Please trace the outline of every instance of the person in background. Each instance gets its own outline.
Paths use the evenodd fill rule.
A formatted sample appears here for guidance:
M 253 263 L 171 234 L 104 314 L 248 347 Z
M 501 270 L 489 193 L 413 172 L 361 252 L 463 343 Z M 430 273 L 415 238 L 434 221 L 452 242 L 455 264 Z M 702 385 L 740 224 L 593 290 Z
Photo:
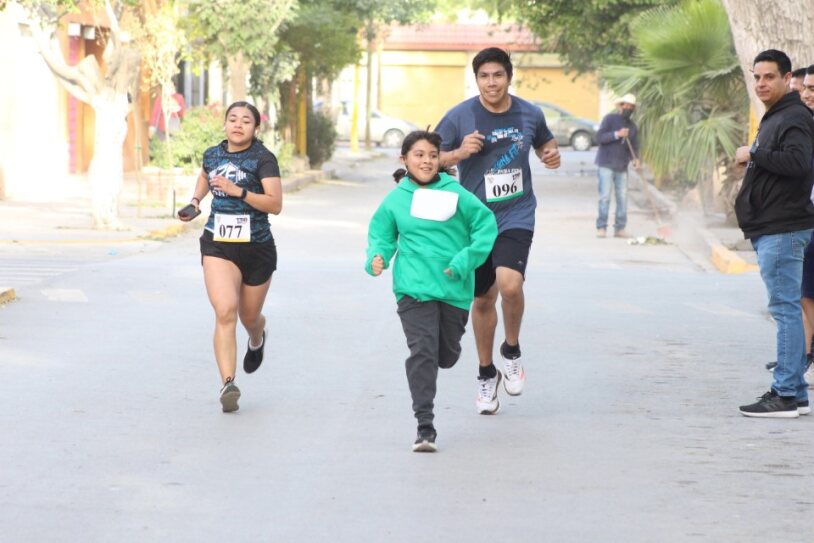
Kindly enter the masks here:
M 745 238 L 751 240 L 757 254 L 758 266 L 769 297 L 768 309 L 777 327 L 776 340 L 777 364 L 770 389 L 753 404 L 739 406 L 740 413 L 748 417 L 777 418 L 794 418 L 810 412 L 806 383 L 804 379 L 806 351 L 801 305 L 804 252 L 814 229 L 814 203 L 810 200 L 813 186 L 812 165 L 814 158 L 814 120 L 811 112 L 801 101 L 799 95 L 788 88 L 791 77 L 791 62 L 786 54 L 777 50 L 767 50 L 756 56 L 753 65 L 755 92 L 766 108 L 753 145 L 737 148 L 735 161 L 746 166 L 744 180 L 735 202 L 736 216 Z
M 806 68 L 804 67 L 792 71 L 792 76 L 789 85 L 789 90 L 800 93 L 803 87 L 803 83 L 806 73 Z
M 617 101 L 617 111 L 608 114 L 603 118 L 596 136 L 598 147 L 595 162 L 598 167 L 598 216 L 596 222 L 596 233 L 599 238 L 606 238 L 608 225 L 611 194 L 612 190 L 615 195 L 614 237 L 627 238 L 626 226 L 627 222 L 627 171 L 629 163 L 633 161 L 634 169 L 639 167 L 638 156 L 639 152 L 638 129 L 632 118 L 636 108 L 636 96 L 627 93 Z

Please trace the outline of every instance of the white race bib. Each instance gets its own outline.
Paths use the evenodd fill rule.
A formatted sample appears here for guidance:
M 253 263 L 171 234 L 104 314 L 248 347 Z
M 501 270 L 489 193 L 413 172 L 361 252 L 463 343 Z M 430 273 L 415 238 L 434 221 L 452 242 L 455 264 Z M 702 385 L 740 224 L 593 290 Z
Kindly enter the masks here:
M 251 241 L 251 227 L 249 215 L 237 215 L 215 214 L 214 231 L 213 241 L 247 243 Z
M 413 217 L 441 222 L 446 221 L 453 217 L 457 211 L 458 194 L 441 190 L 425 189 L 418 189 L 414 190 L 410 212 Z
M 485 190 L 487 202 L 495 202 L 507 200 L 519 197 L 523 194 L 523 181 L 522 170 L 518 169 L 514 169 L 503 173 L 489 173 L 485 174 Z

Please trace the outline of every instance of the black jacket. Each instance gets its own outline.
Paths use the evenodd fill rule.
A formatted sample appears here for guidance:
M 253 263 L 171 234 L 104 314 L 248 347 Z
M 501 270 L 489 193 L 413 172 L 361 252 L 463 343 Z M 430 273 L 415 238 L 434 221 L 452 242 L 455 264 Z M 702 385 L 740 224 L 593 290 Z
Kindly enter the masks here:
M 622 138 L 617 138 L 613 133 L 622 128 L 628 128 L 630 141 L 634 150 L 638 154 L 638 132 L 637 127 L 633 121 L 625 118 L 617 112 L 607 114 L 602 121 L 596 135 L 598 146 L 595 162 L 598 166 L 608 168 L 618 172 L 627 171 L 628 164 L 632 158 L 627 142 Z
M 811 200 L 812 186 L 814 182 L 813 164 L 814 160 L 814 122 L 811 111 L 802 103 L 797 92 L 789 92 L 766 112 L 760 123 L 759 129 L 751 150 L 751 156 L 742 185 L 735 202 L 735 209 L 739 225 L 747 239 L 769 234 L 778 234 L 814 228 L 814 205 Z

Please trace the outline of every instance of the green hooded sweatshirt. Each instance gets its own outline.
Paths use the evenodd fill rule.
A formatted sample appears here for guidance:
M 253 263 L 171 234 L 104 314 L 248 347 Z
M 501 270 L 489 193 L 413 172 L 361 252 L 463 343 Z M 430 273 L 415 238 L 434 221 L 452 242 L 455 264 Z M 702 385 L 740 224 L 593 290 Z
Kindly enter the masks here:
M 420 301 L 441 301 L 453 306 L 468 310 L 474 297 L 474 270 L 484 262 L 490 253 L 498 232 L 494 215 L 480 200 L 447 174 L 441 172 L 439 180 L 421 188 L 407 178 L 402 179 L 396 188 L 387 195 L 373 216 L 369 226 L 366 271 L 372 275 L 371 261 L 377 254 L 382 257 L 386 269 L 397 250 L 393 273 L 393 289 L 398 301 L 406 294 Z M 452 271 L 451 277 L 445 273 L 446 268 Z

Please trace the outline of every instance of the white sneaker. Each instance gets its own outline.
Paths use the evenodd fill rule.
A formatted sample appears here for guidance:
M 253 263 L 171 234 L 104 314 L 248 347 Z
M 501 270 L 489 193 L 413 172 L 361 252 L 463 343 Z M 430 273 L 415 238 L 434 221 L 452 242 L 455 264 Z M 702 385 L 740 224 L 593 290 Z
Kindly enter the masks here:
M 814 364 L 810 364 L 808 368 L 804 375 L 804 379 L 808 384 L 808 388 L 814 388 Z
M 497 396 L 497 391 L 502 377 L 500 372 L 497 372 L 496 377 L 488 379 L 480 378 L 477 379 L 478 387 L 478 394 L 476 400 L 476 404 L 479 414 L 486 415 L 496 414 L 500 406 Z
M 504 377 L 503 384 L 506 391 L 509 395 L 516 396 L 522 394 L 524 386 L 525 374 L 520 357 L 513 359 L 506 358 L 501 354 L 503 361 L 503 369 Z

